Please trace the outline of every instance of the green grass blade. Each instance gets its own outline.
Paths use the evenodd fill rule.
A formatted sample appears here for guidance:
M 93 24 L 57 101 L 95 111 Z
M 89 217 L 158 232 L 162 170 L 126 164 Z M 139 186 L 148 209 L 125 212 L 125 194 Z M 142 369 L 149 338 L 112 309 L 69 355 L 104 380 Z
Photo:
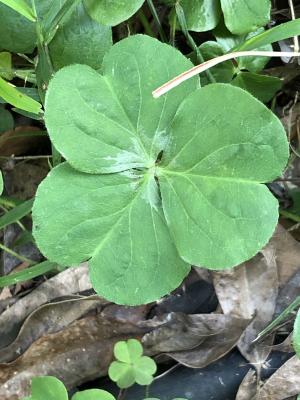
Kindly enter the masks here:
M 29 5 L 27 4 L 25 0 L 0 0 L 0 2 L 6 5 L 25 17 L 29 20 L 35 23 L 36 19 L 33 12 L 33 11 Z
M 6 81 L 0 77 L 0 96 L 7 102 L 20 109 L 37 114 L 41 113 L 41 104 L 33 99 L 25 95 L 20 92 L 11 84 Z
M 31 267 L 7 276 L 0 277 L 0 288 L 26 281 L 44 274 L 56 268 L 57 264 L 49 261 L 45 261 Z
M 24 202 L 7 212 L 1 217 L 0 218 L 0 229 L 2 229 L 8 225 L 16 222 L 28 214 L 29 214 L 32 208 L 34 199 L 30 199 L 30 200 Z
M 234 51 L 242 51 L 253 50 L 266 45 L 283 40 L 287 39 L 291 37 L 300 35 L 300 18 L 279 25 L 253 37 L 247 40 L 241 45 L 234 49 Z

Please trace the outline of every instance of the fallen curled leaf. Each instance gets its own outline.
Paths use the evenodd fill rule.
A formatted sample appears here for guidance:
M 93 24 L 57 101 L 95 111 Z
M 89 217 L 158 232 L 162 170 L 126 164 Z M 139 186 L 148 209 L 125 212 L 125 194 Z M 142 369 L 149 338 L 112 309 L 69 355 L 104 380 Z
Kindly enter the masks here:
M 2 313 L 0 316 L 0 336 L 1 340 L 0 344 L 0 348 L 7 346 L 16 336 L 22 323 L 26 317 L 40 306 L 52 300 L 60 297 L 82 292 L 91 288 L 91 284 L 88 275 L 88 269 L 85 263 L 76 268 L 70 268 L 60 273 L 43 283 L 28 295 L 20 299 L 13 305 Z
M 36 340 L 44 335 L 57 332 L 63 329 L 80 317 L 99 306 L 104 306 L 107 302 L 97 296 L 91 296 L 84 298 L 81 297 L 43 305 L 28 316 L 23 325 L 16 339 L 8 346 L 0 350 L 0 362 L 3 363 L 11 362 L 17 358 Z
M 269 378 L 259 392 L 256 400 L 283 400 L 296 395 L 300 394 L 300 360 L 296 355 L 290 359 Z
M 226 354 L 235 346 L 250 320 L 222 314 L 184 315 L 177 313 L 170 313 L 163 317 L 157 318 L 151 321 L 146 321 L 143 326 L 155 325 L 155 329 L 143 337 L 143 342 L 146 352 L 151 355 L 154 355 L 163 353 L 182 364 L 192 368 L 202 368 L 217 360 Z
M 278 290 L 278 286 L 277 265 L 275 259 L 275 250 L 273 244 L 269 243 L 262 252 L 247 262 L 232 270 L 213 273 L 214 282 L 216 291 L 220 304 L 225 315 L 232 315 L 238 318 L 252 319 L 252 321 L 248 326 L 238 342 L 238 347 L 245 358 L 259 369 L 269 354 L 272 343 L 272 337 L 268 337 L 266 342 L 262 344 L 252 345 L 252 342 L 256 337 L 272 320 L 275 309 Z
M 279 224 L 270 242 L 276 250 L 276 259 L 278 274 L 279 286 L 282 287 L 290 280 L 292 276 L 299 271 L 300 267 L 300 243 L 296 240 L 293 237 L 287 230 L 280 225 Z
M 235 400 L 252 400 L 254 399 L 257 392 L 258 385 L 257 384 L 257 376 L 255 371 L 251 369 L 250 369 L 244 378 L 240 386 Z
M 0 136 L 0 155 L 8 157 L 15 155 L 16 156 L 26 154 L 30 151 L 30 152 L 42 145 L 40 144 L 46 141 L 48 136 L 37 136 L 39 130 L 37 127 L 29 126 L 18 126 L 15 130 L 11 130 L 4 133 Z M 30 133 L 30 135 L 27 134 Z

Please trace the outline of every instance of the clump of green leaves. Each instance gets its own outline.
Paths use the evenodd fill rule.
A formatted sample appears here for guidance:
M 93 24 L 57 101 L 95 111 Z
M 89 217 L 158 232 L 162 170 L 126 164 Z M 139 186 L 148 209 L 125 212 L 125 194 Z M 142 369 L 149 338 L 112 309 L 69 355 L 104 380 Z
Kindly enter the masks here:
M 114 347 L 114 354 L 117 361 L 113 361 L 110 366 L 108 373 L 111 380 L 117 383 L 117 384 L 121 389 L 130 387 L 135 383 L 142 385 L 150 385 L 153 380 L 153 376 L 157 369 L 155 361 L 149 357 L 143 355 L 143 348 L 140 342 L 135 339 L 130 339 L 127 341 L 119 341 Z
M 283 127 L 274 114 L 248 93 L 231 85 L 213 84 L 200 89 L 198 79 L 194 78 L 181 85 L 166 96 L 157 100 L 152 97 L 152 91 L 166 81 L 191 67 L 191 63 L 175 49 L 147 36 L 137 35 L 118 42 L 104 58 L 103 71 L 101 75 L 87 66 L 75 65 L 61 69 L 51 81 L 46 99 L 45 121 L 53 144 L 68 162 L 53 169 L 38 190 L 33 211 L 34 235 L 41 250 L 47 258 L 62 265 L 75 264 L 89 259 L 91 279 L 96 292 L 117 303 L 134 305 L 153 301 L 175 289 L 189 272 L 191 264 L 214 269 L 230 268 L 252 257 L 267 243 L 275 228 L 278 218 L 278 203 L 264 184 L 280 175 L 288 159 L 288 145 Z
M 251 6 L 249 6 L 249 0 L 180 0 L 180 4 L 184 11 L 186 17 L 187 27 L 190 30 L 200 32 L 211 30 L 215 28 L 221 20 L 223 15 L 226 25 L 230 32 L 238 35 L 254 31 L 258 28 L 266 25 L 270 19 L 271 4 L 271 0 L 251 0 Z M 176 0 L 163 0 L 163 2 L 169 5 L 176 4 Z

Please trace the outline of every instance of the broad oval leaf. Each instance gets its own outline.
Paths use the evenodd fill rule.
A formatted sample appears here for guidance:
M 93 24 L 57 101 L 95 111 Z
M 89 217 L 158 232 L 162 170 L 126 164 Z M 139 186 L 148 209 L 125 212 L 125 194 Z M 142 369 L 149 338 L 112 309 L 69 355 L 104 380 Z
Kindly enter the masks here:
M 225 23 L 227 27 L 232 33 L 237 34 L 242 34 L 254 31 L 254 30 L 267 24 L 270 20 L 271 2 L 270 0 L 221 0 L 221 5 L 225 19 Z
M 89 389 L 91 390 L 87 390 L 75 393 L 72 398 L 72 400 L 115 400 L 114 396 L 108 392 L 100 389 Z
M 300 359 L 300 310 L 299 310 L 294 324 L 293 339 L 293 345 L 297 355 Z
M 53 169 L 38 189 L 33 210 L 34 228 L 33 233 L 39 247 L 46 257 L 63 265 L 76 264 L 90 258 L 90 274 L 93 286 L 97 292 L 106 298 L 117 303 L 133 305 L 151 302 L 166 294 L 178 286 L 190 270 L 190 266 L 181 260 L 171 238 L 163 217 L 155 179 L 149 175 L 142 177 L 120 174 L 95 175 L 80 173 L 65 163 Z
M 182 100 L 199 86 L 197 78 L 182 85 L 167 96 L 158 100 L 153 99 L 151 92 L 163 83 L 192 66 L 191 62 L 175 49 L 147 36 L 137 35 L 121 41 L 112 47 L 104 59 L 102 76 L 87 66 L 75 65 L 64 68 L 58 72 L 50 83 L 46 98 L 45 120 L 52 142 L 58 150 L 75 168 L 84 172 L 97 173 L 111 173 L 139 167 L 149 167 L 153 165 L 160 151 L 164 149 L 167 139 L 167 130 L 170 122 Z
M 66 389 L 64 385 L 61 381 L 54 377 L 50 376 L 44 376 L 40 377 L 36 377 L 32 379 L 32 399 L 35 400 L 68 400 L 68 394 Z
M 159 174 L 164 212 L 170 229 L 181 257 L 189 263 L 213 269 L 222 269 L 234 266 L 254 256 L 267 242 L 275 229 L 278 218 L 278 203 L 267 188 L 262 183 L 272 180 L 280 175 L 288 159 L 288 145 L 283 127 L 277 117 L 263 105 L 246 92 L 230 85 L 214 84 L 199 90 L 192 94 L 183 102 L 172 123 L 170 144 L 163 156 Z
M 54 68 L 57 70 L 65 66 L 77 63 L 82 63 L 90 66 L 96 69 L 100 69 L 102 64 L 103 58 L 105 54 L 110 48 L 112 44 L 112 32 L 110 27 L 104 26 L 93 20 L 87 13 L 82 3 L 79 3 L 69 16 L 60 24 L 54 37 L 50 43 L 49 48 Z
M 104 25 L 114 26 L 126 20 L 134 14 L 141 7 L 145 0 L 113 0 L 115 1 L 107 0 L 83 0 L 87 10 L 93 19 Z
M 181 0 L 180 3 L 183 9 L 185 16 L 188 29 L 192 31 L 201 32 L 210 30 L 216 27 L 218 23 L 221 16 L 221 9 L 219 0 Z

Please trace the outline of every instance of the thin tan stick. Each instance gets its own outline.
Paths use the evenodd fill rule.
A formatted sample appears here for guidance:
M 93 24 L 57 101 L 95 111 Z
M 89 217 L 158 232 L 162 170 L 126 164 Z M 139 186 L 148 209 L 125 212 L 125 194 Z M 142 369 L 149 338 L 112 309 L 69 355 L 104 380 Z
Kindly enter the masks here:
M 289 5 L 291 13 L 292 20 L 295 20 L 296 18 L 295 11 L 294 7 L 293 0 L 288 0 Z M 294 50 L 295 52 L 299 52 L 299 41 L 298 36 L 294 36 L 293 40 L 294 42 Z
M 227 54 L 220 56 L 196 66 L 172 79 L 152 92 L 153 98 L 158 98 L 164 94 L 168 92 L 182 83 L 187 80 L 223 62 L 240 57 L 251 56 L 279 57 L 300 57 L 300 52 L 286 52 L 264 51 L 241 51 Z

